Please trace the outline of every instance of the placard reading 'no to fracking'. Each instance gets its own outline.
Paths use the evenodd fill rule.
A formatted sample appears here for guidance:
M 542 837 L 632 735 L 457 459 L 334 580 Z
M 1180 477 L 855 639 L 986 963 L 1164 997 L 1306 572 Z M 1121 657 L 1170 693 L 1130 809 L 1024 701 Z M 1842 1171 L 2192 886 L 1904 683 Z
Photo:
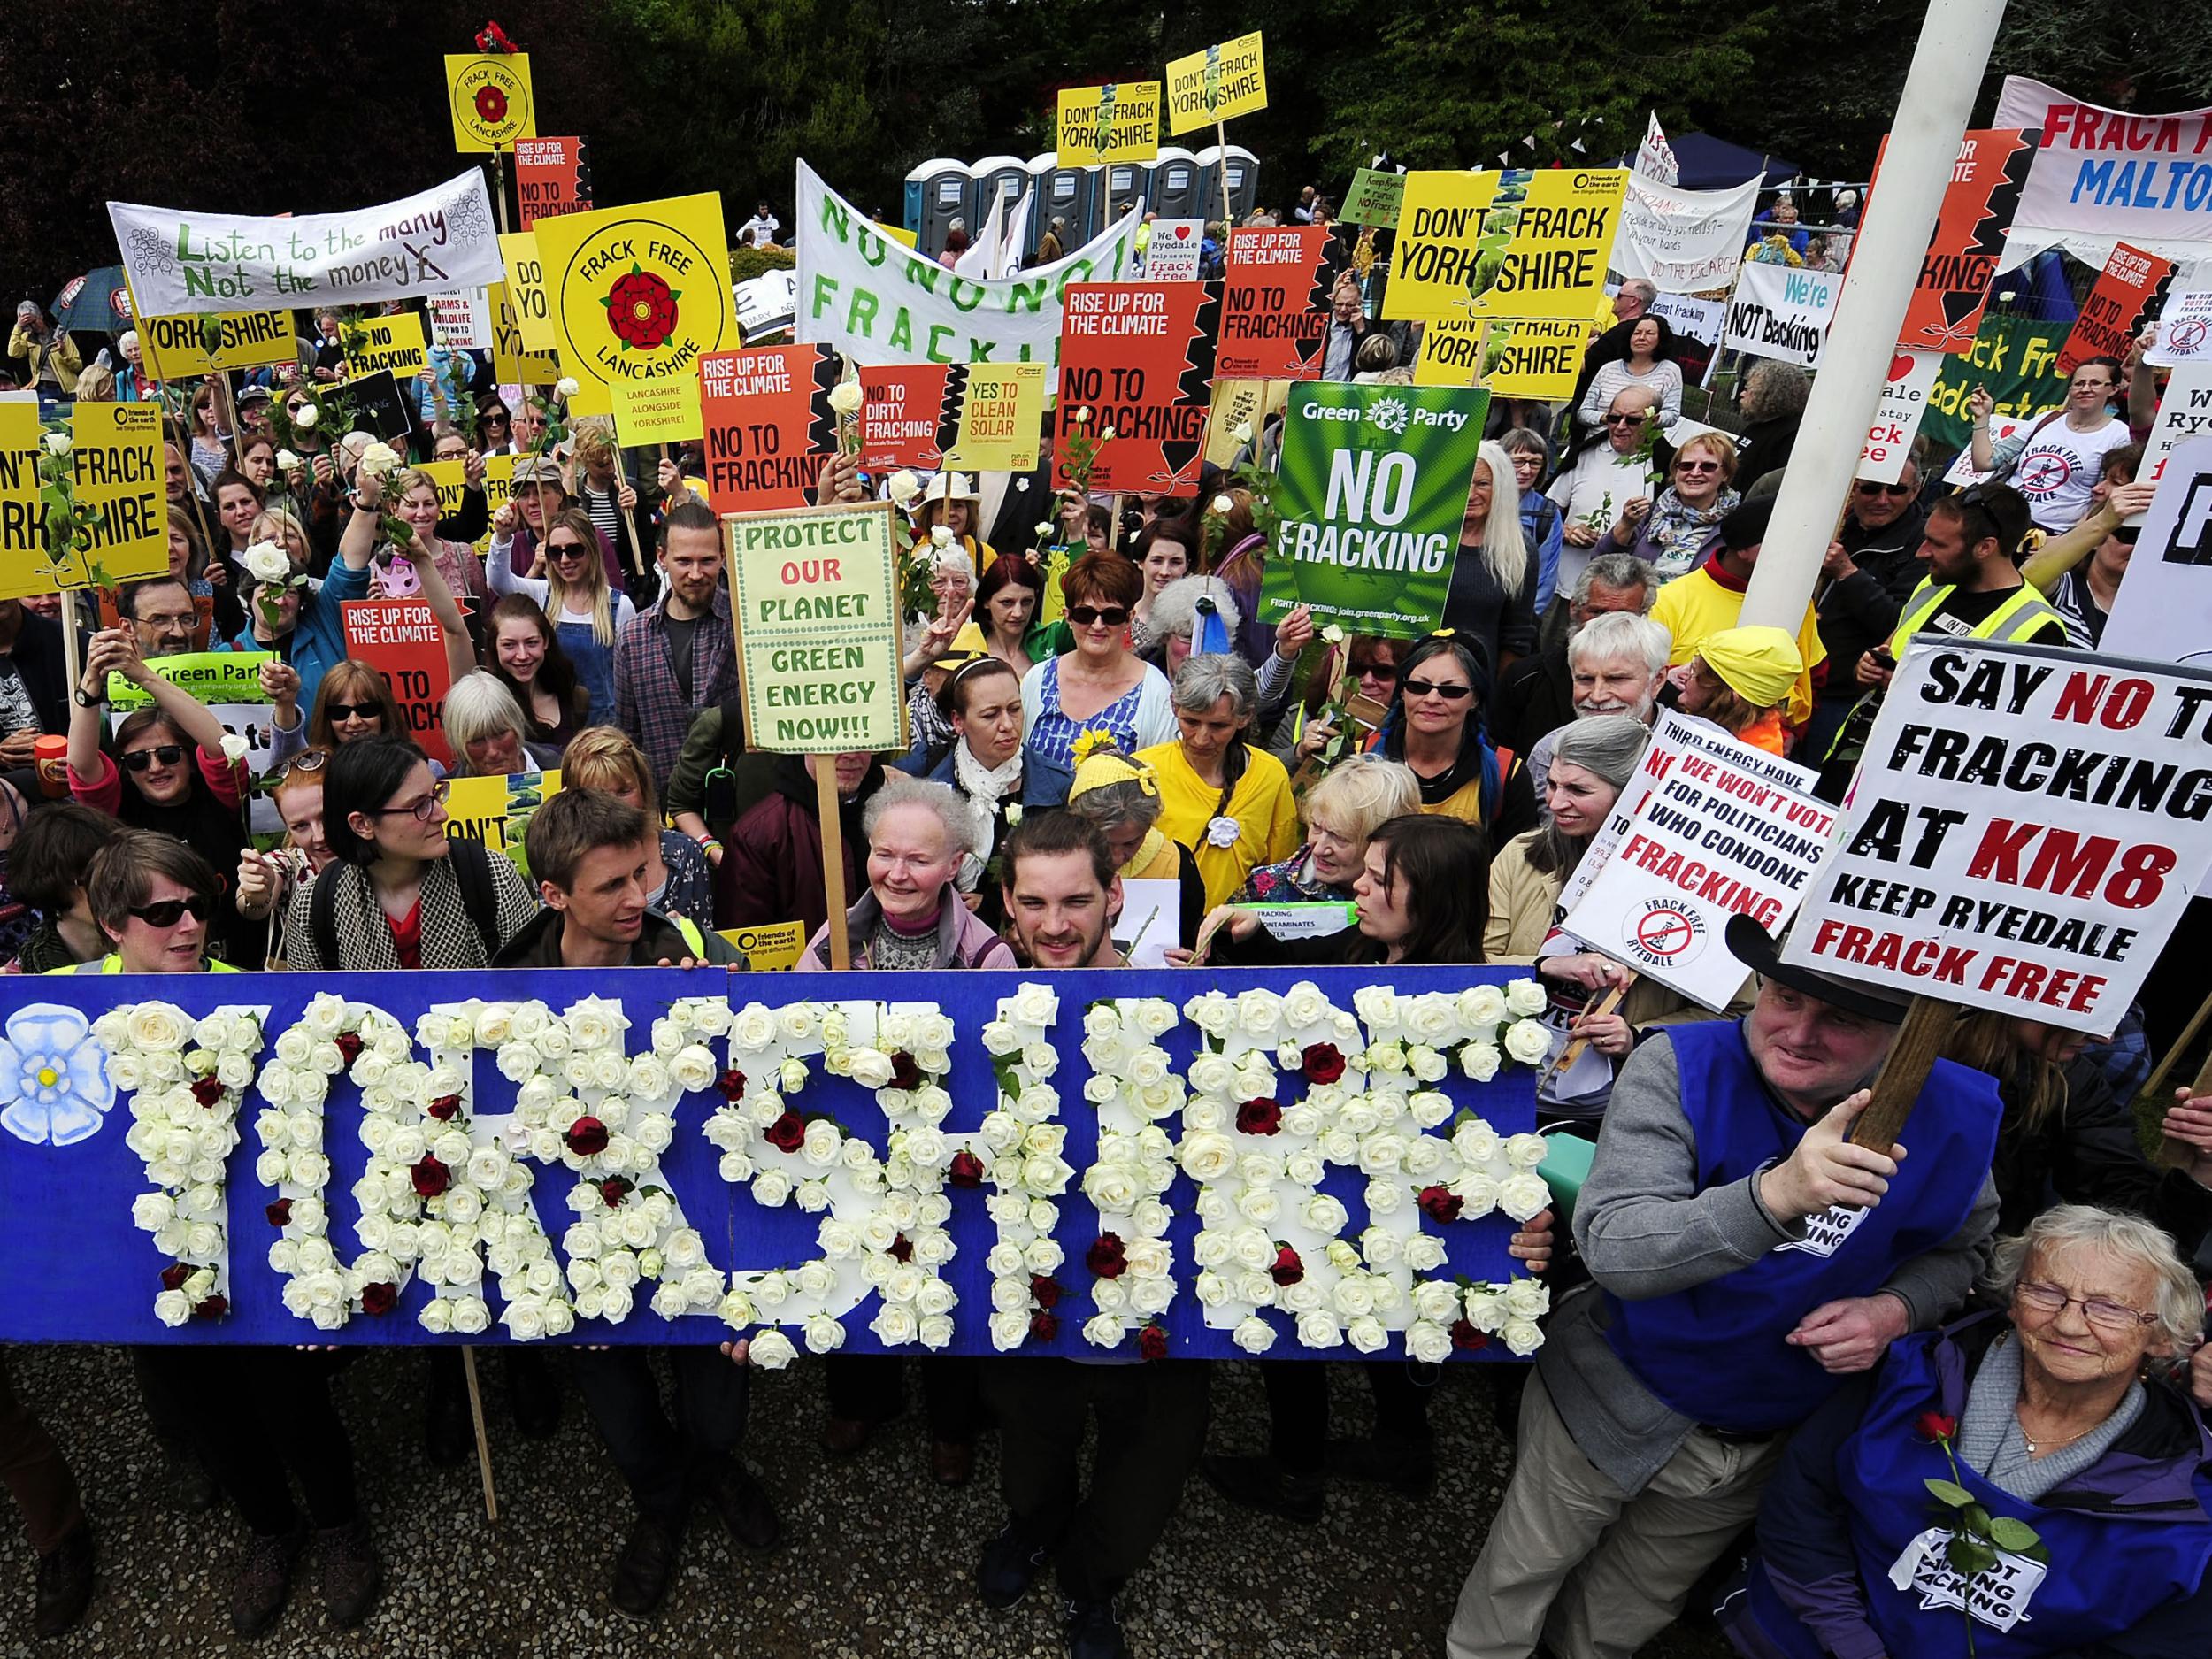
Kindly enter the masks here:
M 726 521 L 748 733 L 756 748 L 775 754 L 904 750 L 908 746 L 892 504 L 874 503 L 739 515 Z
M 2212 858 L 2212 673 L 2047 648 L 1980 643 L 1936 644 L 1910 651 L 1883 699 L 1851 802 L 1785 947 L 1786 960 L 1950 1001 L 2104 1036 L 2115 1029 Z
M 2117 242 L 2083 303 L 2072 331 L 2060 351 L 2058 372 L 2070 377 L 2083 362 L 2101 354 L 2124 360 L 2147 319 L 2157 310 L 2177 266 L 2173 261 L 2124 242 Z
M 1220 338 L 1213 373 L 1218 379 L 1301 380 L 1318 378 L 1330 318 L 1330 279 L 1325 262 L 1332 234 L 1325 226 L 1232 228 L 1225 265 Z
M 527 138 L 515 144 L 518 207 L 521 225 L 526 230 L 541 219 L 589 211 L 594 204 L 583 176 L 583 139 L 564 136 Z
M 1188 490 L 1197 484 L 1209 402 L 1219 291 L 1217 284 L 1070 284 L 1064 292 L 1060 355 L 1059 399 L 1056 410 L 1056 482 L 1065 484 L 1069 441 L 1085 434 L 1099 446 L 1089 483 L 1094 490 L 1154 494 Z
M 707 480 L 710 503 L 718 514 L 803 506 L 812 500 L 817 480 L 834 441 L 835 418 L 826 398 L 837 365 L 816 345 L 787 345 L 712 353 L 701 361 L 699 380 L 706 435 Z
M 349 347 L 347 359 L 349 373 L 357 376 L 389 370 L 396 380 L 408 380 L 422 373 L 426 365 L 426 343 L 420 315 L 411 311 L 362 319 L 348 327 Z
M 2008 127 L 1965 132 L 1899 336 L 1901 347 L 1953 354 L 1972 349 L 2038 136 L 2035 132 Z M 1877 161 L 1876 180 L 1886 151 L 1886 138 Z

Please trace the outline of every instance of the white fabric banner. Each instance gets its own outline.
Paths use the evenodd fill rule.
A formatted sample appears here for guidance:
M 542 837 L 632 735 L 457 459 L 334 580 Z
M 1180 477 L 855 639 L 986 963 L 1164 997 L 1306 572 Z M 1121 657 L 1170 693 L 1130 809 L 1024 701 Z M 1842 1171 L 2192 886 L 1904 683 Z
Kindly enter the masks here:
M 1992 127 L 2039 128 L 2041 142 L 2016 209 L 2000 268 L 2009 269 L 2051 247 L 2060 247 L 2094 268 L 2101 268 L 2116 240 L 2173 258 L 2200 256 L 2212 242 L 2212 108 L 2139 115 L 2082 102 L 2045 83 L 2021 76 L 2007 76 Z
M 1725 348 L 1810 367 L 1818 366 L 1843 280 L 1839 274 L 1803 271 L 1783 265 L 1753 262 L 1743 265 L 1728 308 L 1723 343 Z
M 1620 274 L 1648 280 L 1664 293 L 1689 294 L 1726 287 L 1750 239 L 1749 229 L 1761 183 L 1755 179 L 1725 191 L 1686 191 L 1632 174 L 1610 263 Z
M 142 314 L 158 315 L 358 304 L 486 286 L 505 280 L 493 209 L 480 173 L 472 169 L 434 188 L 397 201 L 347 212 L 272 219 L 211 214 L 112 202 L 107 207 L 136 304 Z
M 836 349 L 864 366 L 928 362 L 1033 361 L 1056 365 L 1064 288 L 1071 282 L 1128 280 L 1138 213 L 1129 212 L 1100 236 L 1052 265 L 1033 267 L 1002 281 L 964 279 L 885 235 L 858 210 L 830 188 L 803 160 L 797 166 L 797 308 L 793 338 Z

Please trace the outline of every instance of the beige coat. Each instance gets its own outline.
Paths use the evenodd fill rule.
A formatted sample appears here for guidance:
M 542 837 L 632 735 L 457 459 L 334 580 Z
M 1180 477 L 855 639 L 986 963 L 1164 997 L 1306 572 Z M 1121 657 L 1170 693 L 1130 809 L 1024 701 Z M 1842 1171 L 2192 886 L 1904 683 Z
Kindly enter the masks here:
M 1562 875 L 1540 873 L 1528 864 L 1529 854 L 1542 831 L 1530 831 L 1510 841 L 1493 860 L 1490 872 L 1490 911 L 1484 939 L 1486 960 L 1492 964 L 1531 962 L 1551 926 L 1553 910 L 1565 879 Z M 1640 978 L 1632 985 L 1618 1010 L 1632 1028 L 1716 1018 L 1702 1008 L 1653 981 Z M 1748 1009 L 1755 987 L 1749 975 L 1730 1005 L 1730 1018 Z

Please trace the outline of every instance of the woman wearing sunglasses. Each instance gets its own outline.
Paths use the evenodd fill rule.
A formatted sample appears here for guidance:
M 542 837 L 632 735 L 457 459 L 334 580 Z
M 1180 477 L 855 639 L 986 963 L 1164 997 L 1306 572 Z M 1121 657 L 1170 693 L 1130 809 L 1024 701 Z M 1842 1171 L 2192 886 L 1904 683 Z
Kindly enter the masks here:
M 1655 499 L 1642 495 L 1624 503 L 1609 534 L 1613 548 L 1624 549 L 1649 562 L 1662 582 L 1695 569 L 1719 544 L 1719 522 L 1741 499 L 1730 484 L 1737 463 L 1733 442 L 1716 431 L 1690 437 L 1674 454 L 1668 483 Z
M 614 719 L 613 648 L 618 631 L 634 617 L 634 607 L 626 594 L 609 588 L 603 564 L 601 535 L 584 510 L 571 508 L 557 512 L 546 524 L 540 553 L 529 577 L 514 574 L 511 550 L 518 522 L 516 508 L 511 502 L 495 513 L 488 565 L 492 588 L 503 596 L 518 593 L 536 602 L 546 614 L 588 699 L 587 721 L 604 723 Z
M 1140 659 L 1129 646 L 1129 626 L 1144 582 L 1137 566 L 1118 555 L 1091 553 L 1076 561 L 1061 580 L 1074 649 L 1046 659 L 1031 669 L 1022 681 L 1023 710 L 1031 746 L 1050 761 L 1072 767 L 1077 739 L 1089 730 L 1108 732 L 1125 753 L 1171 741 L 1177 735 L 1169 681 L 1160 671 Z
M 68 736 L 68 776 L 74 797 L 135 827 L 158 831 L 188 845 L 214 869 L 233 869 L 247 842 L 241 815 L 247 775 L 243 761 L 231 761 L 222 753 L 227 733 L 210 708 L 146 668 L 128 626 L 96 634 L 86 654 L 85 672 L 74 695 Z M 151 703 L 129 713 L 113 732 L 114 758 L 101 747 L 110 673 L 119 675 Z M 227 901 L 211 920 L 215 948 L 224 949 L 236 929 L 236 918 Z
M 273 772 L 309 745 L 331 749 L 379 735 L 406 735 L 403 714 L 381 672 L 350 658 L 334 664 L 325 674 L 306 718 L 298 718 L 296 689 L 287 698 L 278 687 L 270 693 L 274 712 L 269 766 Z
M 1405 762 L 1419 780 L 1423 813 L 1449 816 L 1488 831 L 1493 844 L 1500 845 L 1538 823 L 1532 788 L 1518 757 L 1494 750 L 1483 733 L 1480 705 L 1489 685 L 1488 671 L 1476 649 L 1451 630 L 1441 630 L 1417 643 L 1402 661 L 1394 695 L 1375 749 L 1386 758 Z

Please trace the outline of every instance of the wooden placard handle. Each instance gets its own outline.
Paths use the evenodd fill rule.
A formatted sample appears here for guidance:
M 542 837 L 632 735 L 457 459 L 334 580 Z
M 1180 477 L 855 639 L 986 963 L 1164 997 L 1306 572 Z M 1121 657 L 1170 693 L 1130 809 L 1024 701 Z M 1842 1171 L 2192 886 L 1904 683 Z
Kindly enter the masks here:
M 1922 1088 L 1951 1033 L 1959 1010 L 1947 1002 L 1916 995 L 1910 1003 L 1896 1040 L 1874 1081 L 1870 1102 L 1854 1121 L 1849 1142 L 1886 1153 L 1894 1146 Z
M 845 873 L 835 755 L 824 754 L 813 756 L 822 850 L 825 886 L 828 909 L 827 926 L 831 967 L 841 972 L 850 967 L 850 945 L 847 932 Z
M 1585 1018 L 1602 1017 L 1615 1013 L 1618 1010 L 1627 993 L 1636 981 L 1636 977 L 1632 972 L 1627 979 L 1609 989 L 1594 1006 L 1586 1010 Z M 1554 1077 L 1563 1076 L 1578 1062 L 1589 1045 L 1588 1038 L 1576 1038 L 1563 1050 L 1553 1071 Z

